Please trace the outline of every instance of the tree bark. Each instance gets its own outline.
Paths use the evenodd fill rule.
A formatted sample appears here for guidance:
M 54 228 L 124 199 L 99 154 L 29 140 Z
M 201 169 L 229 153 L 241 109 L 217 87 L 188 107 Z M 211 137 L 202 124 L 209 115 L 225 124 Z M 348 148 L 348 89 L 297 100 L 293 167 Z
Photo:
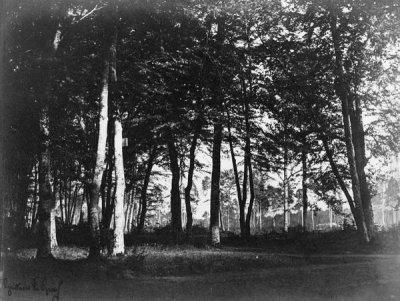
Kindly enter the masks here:
M 288 164 L 288 151 L 286 146 L 285 145 L 284 154 L 284 176 L 283 183 L 284 203 L 284 211 L 283 215 L 284 219 L 284 231 L 288 233 L 289 225 L 289 217 L 288 215 L 289 211 L 288 196 L 289 198 L 288 191 L 288 178 L 287 174 Z
M 220 242 L 219 219 L 220 201 L 220 184 L 221 162 L 220 158 L 222 139 L 222 133 L 223 129 L 222 125 L 219 121 L 215 121 L 214 126 L 213 150 L 212 153 L 212 168 L 211 185 L 210 208 L 210 220 L 211 242 L 214 245 L 218 245 Z
M 108 129 L 108 145 L 108 150 L 106 158 L 108 162 L 105 172 L 106 183 L 101 183 L 107 188 L 104 196 L 104 200 L 102 199 L 102 211 L 102 225 L 104 229 L 109 229 L 110 227 L 112 217 L 115 205 L 113 201 L 112 194 L 113 190 L 115 190 L 113 183 L 113 175 L 115 167 L 115 149 L 114 140 L 115 134 L 113 122 L 108 122 L 109 126 L 112 126 L 112 129 Z
M 175 143 L 171 135 L 168 140 L 168 148 L 170 160 L 170 168 L 172 173 L 171 194 L 171 224 L 172 236 L 175 243 L 181 242 L 182 227 L 181 206 L 180 189 L 179 185 L 180 177 L 180 171 L 178 159 L 178 153 L 176 149 Z
M 125 222 L 124 207 L 125 185 L 124 165 L 123 160 L 122 132 L 122 126 L 120 118 L 115 118 L 114 123 L 114 150 L 116 177 L 115 211 L 114 215 L 115 215 L 114 240 L 112 254 L 113 255 L 125 254 L 124 233 Z
M 245 92 L 244 91 L 245 105 L 245 113 L 244 111 L 245 117 L 246 138 L 245 151 L 245 166 L 247 166 L 249 174 L 250 197 L 248 208 L 247 207 L 246 223 L 245 228 L 246 226 L 246 237 L 250 237 L 250 225 L 253 206 L 255 196 L 254 189 L 253 175 L 251 159 L 251 150 L 250 131 L 250 127 L 249 116 L 250 112 L 249 101 Z M 252 92 L 251 80 L 250 82 L 250 95 Z M 243 89 L 246 89 L 243 83 Z
M 305 149 L 305 145 L 303 143 L 302 156 L 302 205 L 303 203 L 302 222 L 303 232 L 307 232 L 307 222 L 306 224 L 307 216 L 308 201 L 307 188 L 307 160 L 307 153 Z
M 358 96 L 354 95 L 350 95 L 349 98 L 350 114 L 350 118 L 351 126 L 354 132 L 353 137 L 353 141 L 355 152 L 356 166 L 359 179 L 360 183 L 360 190 L 363 209 L 365 221 L 370 239 L 374 237 L 374 224 L 373 211 L 371 201 L 371 196 L 368 185 L 367 178 L 365 172 L 365 167 L 367 163 L 365 152 L 365 135 L 363 125 L 362 109 L 360 100 Z
M 154 165 L 154 161 L 156 157 L 157 151 L 157 147 L 155 146 L 154 145 L 150 153 L 148 161 L 144 180 L 143 185 L 141 192 L 140 203 L 141 201 L 141 209 L 139 222 L 137 228 L 137 232 L 140 233 L 143 231 L 147 212 L 147 191 L 150 180 L 152 169 Z
M 51 212 L 54 205 L 52 204 L 54 203 L 50 180 L 50 156 L 48 146 L 44 146 L 44 151 L 42 151 L 40 160 L 39 169 L 39 189 L 40 201 L 38 211 L 39 227 L 39 231 L 38 248 L 36 256 L 38 258 L 42 258 L 53 257 L 52 252 L 52 248 L 51 243 L 52 239 L 51 234 Z
M 343 73 L 342 58 L 342 52 L 340 48 L 339 38 L 339 34 L 337 30 L 337 17 L 333 9 L 330 21 L 330 26 L 335 54 L 335 91 L 341 101 L 342 108 L 343 124 L 345 136 L 347 155 L 352 181 L 353 199 L 354 197 L 355 211 L 356 215 L 354 217 L 356 221 L 358 231 L 363 240 L 366 242 L 370 241 L 368 230 L 365 220 L 364 212 L 362 203 L 359 178 L 356 165 L 355 152 L 353 141 L 353 135 L 350 122 L 349 95 L 348 86 Z
M 357 215 L 356 214 L 354 203 L 352 198 L 347 188 L 341 175 L 340 174 L 336 164 L 333 159 L 333 155 L 332 152 L 329 147 L 327 139 L 323 136 L 321 134 L 321 139 L 323 143 L 324 148 L 328 157 L 332 171 L 334 174 L 338 183 L 345 195 L 350 207 L 353 216 Z
M 191 195 L 190 195 L 193 183 L 193 178 L 195 163 L 195 151 L 197 146 L 197 142 L 200 132 L 201 128 L 201 124 L 199 120 L 196 121 L 193 138 L 192 139 L 189 155 L 189 165 L 187 185 L 185 189 L 185 203 L 187 216 L 186 229 L 186 233 L 188 237 L 191 237 L 193 220 L 191 206 Z
M 45 66 L 48 78 L 45 84 L 43 98 L 41 106 L 40 131 L 42 136 L 41 149 L 41 158 L 39 176 L 39 206 L 38 210 L 39 226 L 39 233 L 40 237 L 38 240 L 39 243 L 36 257 L 39 258 L 53 257 L 52 252 L 52 241 L 51 212 L 54 208 L 55 202 L 53 196 L 51 184 L 51 170 L 50 166 L 51 162 L 50 155 L 50 134 L 49 105 L 48 100 L 51 96 L 51 74 L 52 70 L 51 66 Z M 51 41 L 47 46 L 46 54 L 50 62 L 54 60 L 60 43 L 61 28 L 59 23 L 55 23 L 55 33 Z M 55 234 L 53 233 L 53 243 Z
M 104 170 L 104 164 L 106 151 L 108 120 L 108 106 L 109 84 L 110 60 L 110 50 L 107 48 L 103 63 L 102 86 L 99 110 L 99 125 L 98 140 L 94 173 L 91 185 L 90 194 L 89 212 L 90 238 L 90 243 L 89 258 L 96 258 L 100 257 L 100 232 L 98 208 L 102 178 Z
M 244 238 L 245 230 L 245 205 L 243 201 L 242 196 L 238 171 L 234 149 L 232 140 L 231 127 L 231 120 L 228 107 L 226 108 L 228 123 L 228 139 L 230 151 L 235 180 L 235 182 L 239 207 L 239 219 L 242 238 Z
M 246 237 L 250 237 L 250 223 L 252 215 L 253 207 L 255 196 L 254 190 L 253 173 L 250 157 L 249 159 L 248 165 L 249 175 L 250 197 L 249 203 L 247 211 L 246 220 Z

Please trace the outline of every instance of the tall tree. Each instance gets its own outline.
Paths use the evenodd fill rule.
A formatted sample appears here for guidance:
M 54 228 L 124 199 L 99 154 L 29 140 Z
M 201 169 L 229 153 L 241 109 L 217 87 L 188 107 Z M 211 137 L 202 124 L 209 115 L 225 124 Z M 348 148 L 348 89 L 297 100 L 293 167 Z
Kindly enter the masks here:
M 101 94 L 99 106 L 99 116 L 98 137 L 95 168 L 91 184 L 89 210 L 89 220 L 91 239 L 89 254 L 89 258 L 96 258 L 100 256 L 100 238 L 99 215 L 98 208 L 100 195 L 100 191 L 104 169 L 104 165 L 106 153 L 107 134 L 108 122 L 109 83 L 110 65 L 111 57 L 113 49 L 116 49 L 116 38 L 113 36 L 117 33 L 113 30 L 112 21 L 108 20 L 105 31 L 105 35 L 107 40 L 104 46 L 103 56 L 103 70 L 101 82 Z

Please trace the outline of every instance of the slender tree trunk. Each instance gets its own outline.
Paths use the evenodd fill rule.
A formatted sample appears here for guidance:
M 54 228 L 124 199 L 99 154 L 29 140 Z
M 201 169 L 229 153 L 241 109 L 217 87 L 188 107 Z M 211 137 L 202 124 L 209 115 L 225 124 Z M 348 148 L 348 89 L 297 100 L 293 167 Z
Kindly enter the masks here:
M 187 185 L 185 189 L 185 203 L 187 216 L 186 231 L 188 237 L 191 237 L 191 235 L 193 220 L 191 206 L 191 195 L 190 195 L 193 183 L 193 178 L 195 163 L 195 151 L 197 146 L 197 142 L 200 132 L 201 128 L 201 124 L 199 120 L 196 120 L 196 123 L 194 133 L 191 144 L 189 155 L 189 165 Z
M 53 249 L 57 247 L 58 247 L 57 237 L 56 228 L 56 213 L 57 193 L 57 188 L 59 179 L 56 175 L 54 178 L 53 185 L 53 207 L 51 211 L 50 220 L 50 226 L 51 234 L 50 232 L 51 238 L 51 248 Z
M 334 161 L 332 152 L 329 147 L 327 139 L 322 135 L 321 134 L 321 139 L 331 167 L 332 171 L 333 172 L 338 183 L 345 195 L 350 207 L 353 216 L 356 216 L 356 213 L 354 203 L 352 198 L 345 184 L 343 179 L 340 174 L 336 164 Z
M 287 174 L 288 164 L 288 151 L 286 146 L 285 145 L 284 156 L 284 178 L 283 182 L 284 202 L 284 215 L 283 213 L 284 221 L 284 231 L 287 232 L 288 232 L 289 224 L 289 219 L 288 212 L 289 214 L 288 193 L 288 178 Z
M 89 208 L 88 207 L 89 215 L 88 213 L 90 229 L 90 243 L 89 258 L 98 258 L 100 255 L 100 230 L 98 210 L 101 183 L 104 170 L 104 165 L 106 152 L 108 117 L 108 106 L 109 84 L 110 60 L 110 53 L 107 49 L 103 63 L 102 86 L 99 113 L 100 111 L 99 121 L 98 144 L 97 143 L 96 161 L 93 178 L 92 180 L 90 194 L 91 194 Z
M 220 242 L 219 219 L 220 201 L 220 181 L 221 165 L 221 161 L 220 157 L 221 155 L 222 133 L 223 129 L 222 125 L 219 121 L 215 121 L 214 126 L 213 150 L 212 153 L 212 168 L 211 185 L 210 208 L 210 220 L 211 242 L 214 245 L 218 245 Z
M 226 231 L 225 230 L 223 220 L 223 211 L 221 207 L 220 209 L 219 217 L 220 221 L 220 227 L 222 232 Z
M 246 237 L 250 237 L 250 223 L 252 215 L 253 206 L 255 197 L 254 189 L 253 174 L 250 158 L 249 159 L 248 167 L 249 171 L 249 178 L 250 194 L 250 198 L 248 207 L 247 211 L 246 222 Z
M 170 166 L 172 174 L 171 193 L 171 222 L 172 234 L 174 242 L 177 243 L 181 241 L 182 228 L 181 207 L 180 189 L 179 185 L 180 177 L 180 171 L 178 159 L 178 153 L 176 149 L 175 143 L 171 135 L 168 140 L 168 146 L 170 161 Z
M 350 116 L 351 126 L 354 133 L 353 136 L 353 141 L 355 153 L 356 166 L 359 179 L 360 183 L 360 190 L 363 209 L 365 221 L 370 239 L 374 237 L 374 224 L 373 211 L 371 201 L 371 196 L 368 185 L 367 178 L 365 172 L 365 167 L 367 163 L 365 152 L 365 135 L 363 125 L 363 120 L 361 103 L 359 97 L 355 95 L 356 96 L 349 96 L 349 105 L 351 109 L 350 112 Z
M 39 169 L 39 190 L 40 200 L 38 212 L 39 224 L 39 236 L 38 243 L 39 241 L 36 257 L 39 258 L 53 257 L 52 253 L 51 238 L 51 213 L 53 206 L 53 195 L 51 190 L 50 175 L 50 156 L 48 146 L 45 146 L 41 154 Z
M 306 232 L 307 230 L 306 222 L 307 218 L 308 199 L 307 190 L 307 153 L 305 149 L 305 145 L 303 145 L 302 154 L 302 204 L 303 202 L 302 222 L 303 232 Z
M 228 108 L 226 109 L 228 121 L 228 139 L 230 150 L 230 152 L 232 163 L 234 174 L 236 188 L 239 207 L 239 216 L 240 226 L 242 238 L 244 238 L 245 230 L 245 204 L 243 201 L 240 184 L 240 181 L 238 171 L 234 149 L 232 140 L 231 127 L 229 110 Z
M 106 183 L 107 191 L 106 189 L 105 199 L 101 202 L 105 205 L 102 208 L 102 225 L 104 229 L 110 228 L 111 221 L 114 208 L 114 204 L 112 196 L 113 188 L 115 192 L 115 189 L 113 183 L 113 176 L 115 165 L 115 156 L 114 158 L 115 148 L 114 141 L 113 137 L 115 137 L 114 127 L 113 123 L 109 123 L 109 125 L 113 124 L 112 129 L 107 130 L 109 135 L 108 137 L 108 152 L 107 154 L 108 166 L 106 174 Z
M 62 189 L 63 191 L 63 187 L 62 183 L 63 181 L 64 180 L 60 179 L 59 186 L 59 194 L 60 208 L 61 218 L 61 222 L 63 225 L 65 221 L 64 216 L 64 210 L 63 201 L 64 195 Z
M 154 164 L 154 160 L 156 157 L 157 149 L 158 148 L 154 145 L 150 153 L 147 165 L 145 176 L 141 193 L 140 201 L 141 203 L 141 209 L 139 222 L 137 228 L 137 232 L 140 233 L 143 231 L 146 217 L 147 213 L 147 191 L 150 180 L 152 169 Z
M 115 218 L 114 239 L 112 255 L 125 254 L 124 233 L 125 220 L 124 211 L 125 180 L 124 170 L 122 143 L 122 127 L 121 122 L 119 118 L 115 118 L 114 125 L 114 141 L 116 178 L 116 187 L 115 210 Z
M 38 187 L 39 183 L 38 178 L 39 178 L 38 163 L 35 163 L 35 171 L 34 190 L 33 197 L 34 197 L 33 201 L 32 216 L 31 229 L 35 229 L 35 227 L 37 219 L 37 207 L 39 202 L 38 201 Z
M 48 78 L 45 84 L 43 98 L 41 107 L 40 130 L 42 135 L 41 152 L 41 158 L 39 176 L 40 187 L 39 190 L 39 200 L 40 202 L 38 210 L 39 226 L 39 231 L 38 248 L 36 256 L 38 258 L 42 258 L 53 257 L 52 253 L 51 218 L 51 212 L 53 209 L 55 204 L 52 191 L 51 182 L 51 170 L 50 166 L 51 162 L 50 155 L 50 134 L 49 105 L 48 101 L 51 96 L 51 74 L 52 70 L 51 66 L 47 66 L 44 68 L 48 73 Z M 59 24 L 57 24 L 55 34 L 53 37 L 52 44 L 48 44 L 46 56 L 48 56 L 49 62 L 55 59 L 56 54 L 60 41 L 61 29 Z
M 353 141 L 353 133 L 350 125 L 349 102 L 349 93 L 346 88 L 348 86 L 344 77 L 342 63 L 342 52 L 340 48 L 339 37 L 337 29 L 337 16 L 333 11 L 330 22 L 330 27 L 335 53 L 335 91 L 341 101 L 342 108 L 343 124 L 345 136 L 347 155 L 350 171 L 352 181 L 353 199 L 354 197 L 355 211 L 356 215 L 354 217 L 356 221 L 357 227 L 361 237 L 366 242 L 370 241 L 367 225 L 366 225 L 362 203 L 359 177 L 357 171 L 355 156 L 355 151 Z

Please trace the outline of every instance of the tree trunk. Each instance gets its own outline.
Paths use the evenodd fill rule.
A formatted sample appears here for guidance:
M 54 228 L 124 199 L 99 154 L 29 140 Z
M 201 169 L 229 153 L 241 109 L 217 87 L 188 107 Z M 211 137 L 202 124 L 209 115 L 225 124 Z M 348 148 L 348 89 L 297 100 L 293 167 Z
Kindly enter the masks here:
M 356 221 L 357 227 L 361 237 L 366 242 L 370 241 L 368 230 L 365 220 L 363 207 L 362 203 L 359 178 L 356 165 L 355 152 L 353 141 L 353 133 L 350 124 L 349 101 L 349 96 L 348 85 L 344 77 L 342 63 L 342 52 L 340 48 L 339 37 L 337 29 L 337 16 L 333 13 L 330 22 L 330 26 L 335 54 L 335 91 L 341 101 L 342 109 L 343 122 L 348 160 L 352 182 L 353 198 L 354 198 L 355 210 L 356 215 L 354 217 Z
M 113 174 L 115 167 L 115 150 L 114 139 L 115 135 L 114 126 L 113 122 L 109 122 L 109 126 L 113 125 L 112 129 L 108 129 L 108 144 L 107 162 L 108 161 L 106 172 L 106 184 L 104 185 L 107 189 L 105 194 L 104 201 L 102 198 L 102 204 L 105 204 L 102 207 L 102 225 L 104 229 L 109 229 L 110 227 L 112 216 L 114 209 L 115 204 L 114 204 L 112 196 L 113 188 L 115 192 L 115 189 L 113 183 Z
M 172 173 L 171 194 L 171 227 L 173 239 L 176 244 L 181 241 L 182 228 L 181 209 L 180 186 L 179 188 L 180 175 L 180 171 L 178 159 L 178 155 L 175 144 L 171 135 L 168 140 L 168 148 L 170 160 L 170 168 Z
M 53 257 L 52 252 L 52 248 L 51 243 L 52 239 L 51 234 L 51 213 L 53 206 L 53 194 L 51 190 L 50 175 L 50 156 L 47 144 L 41 154 L 39 169 L 39 190 L 40 200 L 38 212 L 39 226 L 39 231 L 38 248 L 36 257 L 39 258 Z M 46 126 L 42 124 L 45 130 Z
M 246 220 L 246 237 L 250 237 L 250 223 L 252 215 L 253 207 L 255 196 L 254 190 L 253 173 L 250 158 L 249 160 L 250 162 L 248 163 L 249 175 L 250 196 L 249 204 L 248 206 Z
M 33 201 L 32 216 L 31 229 L 35 229 L 35 227 L 37 220 L 37 207 L 39 202 L 38 201 L 38 192 L 39 178 L 38 163 L 35 162 L 35 170 L 34 186 Z
M 345 184 L 343 179 L 340 174 L 336 164 L 333 159 L 333 155 L 332 152 L 329 147 L 327 139 L 322 135 L 321 134 L 321 138 L 326 154 L 327 154 L 330 165 L 338 183 L 345 195 L 350 207 L 352 213 L 355 218 L 356 214 L 354 203 L 352 198 Z
M 223 220 L 223 212 L 221 208 L 220 209 L 219 217 L 220 221 L 220 227 L 222 232 L 226 231 L 225 230 Z
M 98 209 L 101 183 L 104 170 L 104 166 L 106 151 L 108 120 L 108 105 L 110 61 L 110 55 L 109 50 L 106 52 L 103 64 L 104 64 L 102 76 L 102 87 L 99 112 L 99 125 L 98 140 L 94 173 L 91 185 L 90 196 L 90 202 L 88 210 L 89 211 L 90 239 L 90 243 L 89 258 L 96 258 L 100 257 L 100 231 Z
M 156 158 L 157 148 L 158 147 L 154 146 L 153 147 L 150 153 L 147 165 L 145 176 L 141 193 L 140 201 L 141 203 L 141 209 L 139 222 L 137 228 L 137 232 L 140 233 L 143 231 L 147 212 L 147 191 L 150 180 L 152 170 L 154 163 L 154 159 Z
M 190 195 L 193 183 L 193 178 L 195 163 L 195 153 L 197 142 L 200 132 L 201 128 L 201 124 L 199 120 L 196 120 L 196 123 L 193 136 L 189 154 L 189 165 L 187 185 L 185 189 L 185 203 L 187 216 L 186 231 L 188 237 L 191 237 L 191 235 L 193 220 L 191 206 L 191 195 Z
M 221 161 L 220 157 L 221 155 L 222 133 L 223 129 L 222 125 L 219 121 L 215 121 L 214 126 L 213 150 L 212 153 L 212 168 L 211 185 L 210 208 L 210 220 L 211 242 L 214 245 L 218 245 L 220 242 L 219 219 L 220 201 L 220 181 L 221 165 Z
M 307 178 L 307 153 L 305 149 L 305 145 L 303 145 L 302 154 L 302 201 L 303 205 L 302 220 L 302 224 L 303 232 L 306 232 L 307 230 L 306 222 L 307 218 L 308 199 L 307 190 L 307 182 L 306 184 Z
M 124 235 L 125 220 L 124 211 L 125 182 L 124 171 L 122 137 L 122 127 L 121 122 L 119 118 L 115 118 L 114 125 L 114 147 L 115 153 L 114 155 L 115 159 L 116 181 L 115 213 L 115 218 L 114 239 L 112 255 L 125 254 Z
M 284 221 L 284 232 L 288 232 L 289 224 L 289 219 L 288 214 L 289 210 L 288 197 L 288 178 L 287 174 L 288 164 L 288 151 L 286 146 L 285 145 L 284 156 L 284 178 L 283 182 L 284 202 L 284 215 L 283 213 Z
M 226 112 L 227 112 L 228 126 L 228 140 L 230 149 L 230 153 L 231 157 L 235 180 L 235 182 L 239 207 L 239 217 L 241 233 L 242 237 L 244 237 L 245 231 L 245 215 L 244 208 L 245 210 L 245 205 L 243 201 L 242 196 L 238 171 L 234 149 L 232 139 L 231 129 L 230 118 L 229 110 L 227 107 Z
M 352 129 L 354 133 L 353 136 L 353 141 L 355 152 L 356 167 L 360 183 L 360 190 L 363 209 L 365 221 L 370 239 L 374 237 L 374 224 L 373 211 L 371 201 L 371 196 L 368 185 L 367 178 L 365 172 L 365 167 L 367 163 L 365 152 L 365 135 L 363 125 L 362 109 L 359 97 L 355 95 L 354 97 L 350 95 L 349 98 L 349 105 L 351 109 L 350 112 L 350 120 Z
M 49 106 L 48 101 L 51 96 L 51 74 L 52 70 L 51 66 L 47 66 L 43 69 L 48 72 L 48 78 L 45 83 L 43 99 L 41 106 L 40 131 L 42 136 L 41 151 L 41 159 L 39 170 L 39 206 L 38 210 L 39 228 L 38 250 L 37 251 L 36 257 L 39 258 L 53 257 L 52 250 L 51 212 L 53 209 L 55 204 L 52 191 L 51 183 L 50 152 L 49 148 L 50 144 L 50 133 Z M 56 27 L 55 33 L 52 39 L 52 43 L 48 45 L 46 55 L 48 56 L 49 62 L 55 59 L 56 53 L 60 42 L 61 28 L 59 24 L 55 23 Z

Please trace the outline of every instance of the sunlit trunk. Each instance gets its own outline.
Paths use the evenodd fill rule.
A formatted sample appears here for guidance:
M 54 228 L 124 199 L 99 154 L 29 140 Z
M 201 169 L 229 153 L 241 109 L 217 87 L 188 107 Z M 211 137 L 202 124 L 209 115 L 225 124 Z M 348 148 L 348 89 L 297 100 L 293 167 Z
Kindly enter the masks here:
M 288 197 L 288 174 L 287 176 L 288 168 L 288 151 L 285 145 L 284 156 L 284 168 L 283 172 L 284 172 L 283 186 L 284 200 L 284 215 L 283 213 L 284 221 L 284 231 L 287 232 L 289 227 L 289 218 L 288 214 L 289 210 Z
M 222 132 L 223 128 L 220 121 L 215 121 L 214 126 L 213 151 L 212 149 L 212 168 L 211 185 L 210 208 L 210 220 L 211 242 L 214 246 L 220 243 L 219 215 L 220 207 L 220 184 L 221 162 L 221 154 Z
M 114 255 L 121 254 L 125 254 L 124 235 L 125 218 L 124 211 L 125 182 L 122 143 L 122 127 L 121 122 L 119 118 L 115 118 L 114 125 L 114 155 L 115 159 L 116 179 L 116 186 L 114 216 L 115 220 L 113 249 L 112 254 Z
M 108 117 L 109 74 L 110 63 L 109 60 L 109 53 L 107 52 L 103 62 L 102 87 L 100 101 L 99 114 L 98 139 L 96 156 L 96 160 L 93 178 L 92 180 L 90 194 L 91 194 L 89 207 L 88 209 L 89 213 L 90 239 L 90 246 L 89 257 L 100 257 L 100 231 L 98 211 L 100 195 L 100 188 L 103 175 L 106 152 Z
M 38 210 L 39 230 L 40 239 L 38 241 L 37 257 L 52 257 L 52 247 L 56 245 L 55 221 L 52 228 L 51 215 L 55 205 L 51 184 L 51 170 L 50 166 L 51 162 L 50 155 L 50 131 L 49 108 L 49 100 L 51 96 L 51 74 L 52 70 L 51 66 L 45 66 L 44 70 L 47 71 L 48 78 L 45 82 L 43 97 L 41 106 L 40 131 L 42 136 L 41 149 L 41 156 L 39 170 L 39 206 Z M 54 60 L 59 46 L 61 33 L 61 28 L 59 24 L 57 24 L 55 33 L 51 41 L 52 43 L 48 45 L 46 54 L 49 63 Z
M 39 168 L 39 191 L 40 199 L 38 211 L 39 227 L 39 231 L 38 248 L 36 257 L 41 258 L 52 257 L 52 248 L 51 241 L 52 243 L 51 218 L 51 214 L 54 204 L 53 195 L 50 180 L 50 155 L 47 146 L 43 152 L 42 150 Z

